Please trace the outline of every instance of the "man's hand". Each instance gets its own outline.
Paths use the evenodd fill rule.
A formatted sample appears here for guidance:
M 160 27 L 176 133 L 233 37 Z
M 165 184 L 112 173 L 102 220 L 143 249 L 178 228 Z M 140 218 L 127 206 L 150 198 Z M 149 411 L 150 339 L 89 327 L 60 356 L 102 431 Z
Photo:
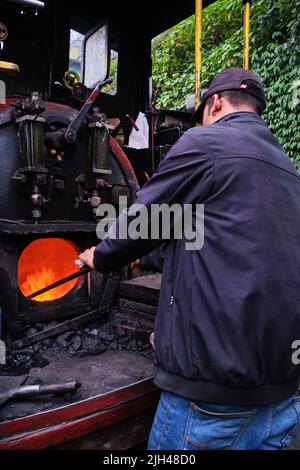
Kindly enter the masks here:
M 140 264 L 140 260 L 138 259 L 128 265 L 129 268 L 134 269 L 139 268 Z
M 93 269 L 95 269 L 93 262 L 95 247 L 91 247 L 90 249 L 86 249 L 84 252 L 79 255 L 79 259 L 85 263 L 88 266 Z

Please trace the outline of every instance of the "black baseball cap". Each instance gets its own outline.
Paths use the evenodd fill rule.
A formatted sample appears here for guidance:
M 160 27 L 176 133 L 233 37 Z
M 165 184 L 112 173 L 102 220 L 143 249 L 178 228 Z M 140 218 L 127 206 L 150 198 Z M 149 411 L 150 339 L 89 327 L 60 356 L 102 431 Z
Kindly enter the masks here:
M 266 106 L 266 96 L 260 79 L 254 72 L 240 68 L 232 67 L 224 70 L 214 77 L 208 89 L 204 93 L 201 99 L 201 102 L 199 106 L 192 116 L 192 120 L 198 122 L 202 122 L 204 109 L 207 99 L 216 93 L 223 91 L 237 90 L 242 91 L 254 97 L 260 101 L 264 110 Z

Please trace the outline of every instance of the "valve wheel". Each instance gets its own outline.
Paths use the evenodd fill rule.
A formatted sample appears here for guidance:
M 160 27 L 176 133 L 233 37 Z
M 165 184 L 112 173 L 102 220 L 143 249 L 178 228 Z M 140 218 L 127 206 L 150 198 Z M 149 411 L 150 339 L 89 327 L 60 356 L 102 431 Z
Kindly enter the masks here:
M 65 72 L 63 79 L 64 84 L 68 89 L 73 90 L 74 85 L 79 82 L 80 82 L 80 78 L 77 72 L 76 72 L 72 70 L 69 70 Z

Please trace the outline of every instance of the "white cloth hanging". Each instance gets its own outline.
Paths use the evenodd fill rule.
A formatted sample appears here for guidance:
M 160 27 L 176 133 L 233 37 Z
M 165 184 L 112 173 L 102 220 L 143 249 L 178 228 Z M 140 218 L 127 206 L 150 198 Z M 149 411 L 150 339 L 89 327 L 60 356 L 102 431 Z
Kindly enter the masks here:
M 128 146 L 132 148 L 138 149 L 149 148 L 149 127 L 147 119 L 145 114 L 141 112 L 139 112 L 138 116 L 135 122 L 139 130 L 137 131 L 134 127 L 132 130 L 130 134 L 129 139 Z

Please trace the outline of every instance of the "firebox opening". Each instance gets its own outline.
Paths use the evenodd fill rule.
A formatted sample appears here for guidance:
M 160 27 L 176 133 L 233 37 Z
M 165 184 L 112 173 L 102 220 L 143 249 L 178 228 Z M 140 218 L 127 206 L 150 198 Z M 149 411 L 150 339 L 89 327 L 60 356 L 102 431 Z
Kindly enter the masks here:
M 43 238 L 32 242 L 26 247 L 19 258 L 18 267 L 18 281 L 19 289 L 25 297 L 79 270 L 79 267 L 74 263 L 77 258 L 80 251 L 73 242 L 59 238 Z M 38 296 L 32 300 L 41 302 L 52 301 L 61 298 L 71 291 L 75 285 L 79 282 L 77 278 Z

